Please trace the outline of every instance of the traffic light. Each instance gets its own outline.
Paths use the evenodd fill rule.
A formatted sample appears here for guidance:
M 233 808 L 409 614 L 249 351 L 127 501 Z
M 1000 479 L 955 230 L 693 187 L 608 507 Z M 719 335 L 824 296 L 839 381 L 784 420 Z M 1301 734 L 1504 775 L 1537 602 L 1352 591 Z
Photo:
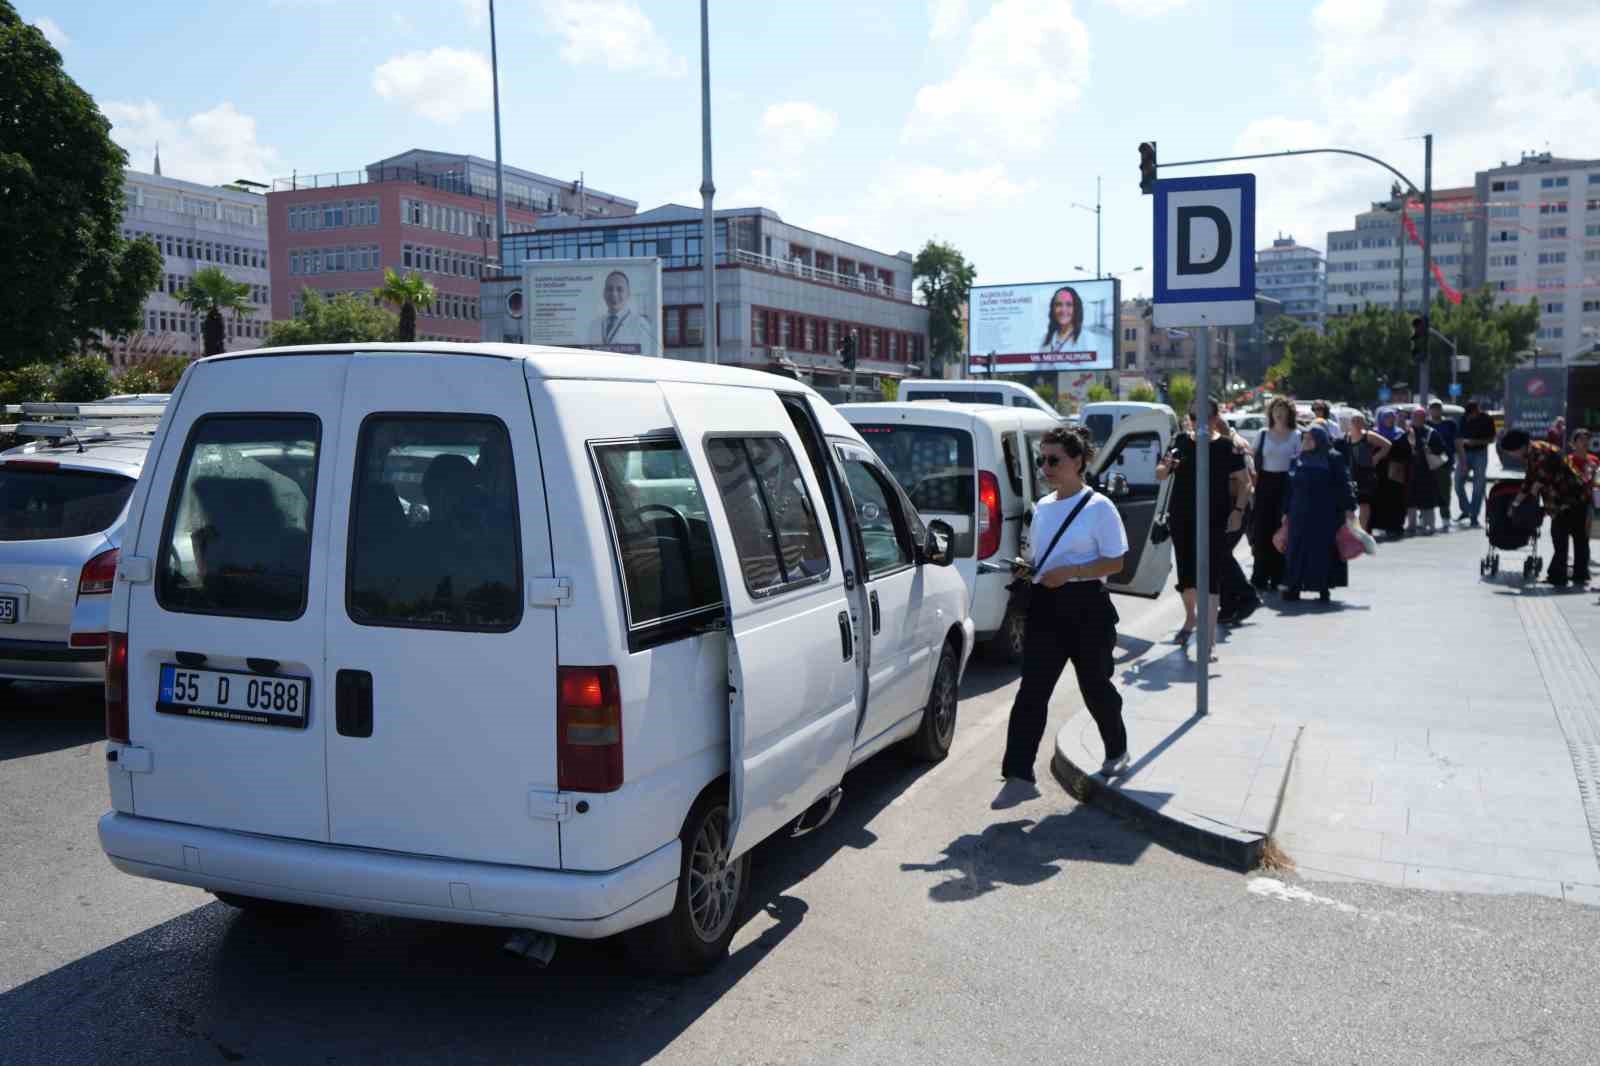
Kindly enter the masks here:
M 1140 188 L 1142 194 L 1148 195 L 1153 194 L 1157 171 L 1157 154 L 1156 141 L 1141 142 L 1139 146 L 1140 166 Z
M 853 333 L 845 336 L 840 343 L 837 354 L 841 364 L 847 369 L 855 369 L 857 364 L 856 337 Z
M 1413 358 L 1420 361 L 1428 356 L 1429 326 L 1427 315 L 1413 318 L 1410 348 Z

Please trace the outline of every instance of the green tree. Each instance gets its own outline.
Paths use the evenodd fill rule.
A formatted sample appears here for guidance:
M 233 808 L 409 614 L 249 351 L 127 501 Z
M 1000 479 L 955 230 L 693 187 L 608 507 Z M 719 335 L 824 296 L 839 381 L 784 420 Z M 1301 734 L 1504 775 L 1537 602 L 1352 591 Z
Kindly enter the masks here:
M 197 271 L 178 298 L 179 302 L 196 314 L 203 316 L 202 328 L 203 354 L 209 356 L 222 353 L 226 348 L 224 313 L 231 313 L 237 323 L 240 317 L 252 313 L 253 309 L 248 299 L 252 287 L 247 283 L 234 281 L 220 267 L 206 267 Z
M 140 390 L 171 393 L 192 361 L 188 357 L 180 355 L 159 355 L 144 359 L 138 365 L 138 369 L 147 370 L 152 374 L 156 382 L 156 387 L 152 390 Z
M 939 376 L 950 361 L 964 358 L 966 343 L 963 320 L 976 270 L 954 246 L 929 239 L 913 261 L 913 276 L 929 313 L 931 374 Z
M 127 241 L 121 236 L 125 153 L 109 138 L 110 125 L 89 95 L 62 71 L 61 57 L 38 29 L 22 20 L 9 0 L 0 0 L 0 205 L 0 365 L 1 369 L 39 360 L 54 361 L 70 353 L 100 346 L 98 335 L 128 333 L 138 328 L 144 299 L 160 276 L 161 254 L 149 240 Z
M 1034 390 L 1046 404 L 1059 411 L 1061 410 L 1061 398 L 1054 383 L 1047 381 L 1039 381 L 1031 386 Z
M 878 377 L 878 383 L 881 396 L 885 402 L 893 402 L 898 398 L 899 379 L 886 376 Z
M 1184 417 L 1194 403 L 1196 391 L 1196 385 L 1192 376 L 1185 374 L 1173 374 L 1170 379 L 1167 391 L 1169 404 L 1178 415 L 1180 419 Z
M 113 384 L 114 393 L 129 394 L 154 393 L 169 391 L 162 388 L 161 380 L 156 371 L 150 367 L 141 363 L 128 367 L 114 377 Z
M 1141 384 L 1131 388 L 1128 399 L 1134 402 L 1153 403 L 1157 401 L 1157 394 L 1154 388 L 1148 384 Z
M 1116 399 L 1110 387 L 1100 382 L 1096 382 L 1087 389 L 1085 397 L 1087 402 L 1107 402 Z
M 435 288 L 415 272 L 403 276 L 391 268 L 386 267 L 384 285 L 374 291 L 374 296 L 399 309 L 398 341 L 409 342 L 416 340 L 416 316 L 418 309 L 432 306 L 437 296 Z
M 84 353 L 69 357 L 56 370 L 54 393 L 56 399 L 62 402 L 90 402 L 102 399 L 112 393 L 112 368 L 103 356 L 91 353 Z
M 397 332 L 397 316 L 388 310 L 373 305 L 369 300 L 342 293 L 328 300 L 309 288 L 303 291 L 303 306 L 294 319 L 271 323 L 266 341 L 268 348 L 310 344 L 395 341 Z
M 45 363 L 29 363 L 8 372 L 0 371 L 0 404 L 18 404 L 32 402 L 47 402 L 55 399 L 55 367 Z

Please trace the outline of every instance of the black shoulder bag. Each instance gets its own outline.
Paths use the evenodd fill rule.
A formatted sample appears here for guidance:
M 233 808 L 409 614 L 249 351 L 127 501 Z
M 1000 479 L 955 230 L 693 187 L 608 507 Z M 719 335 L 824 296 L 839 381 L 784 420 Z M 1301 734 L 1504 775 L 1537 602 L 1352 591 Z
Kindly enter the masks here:
M 1029 574 L 1013 581 L 1008 587 L 1013 605 L 1017 608 L 1025 611 L 1030 603 L 1035 587 L 1032 579 L 1035 574 L 1030 570 Z M 1064 533 L 1095 494 L 1093 489 L 1089 488 L 1083 497 L 1070 513 L 1056 533 L 1043 553 L 1037 556 L 1041 563 L 1046 561 Z

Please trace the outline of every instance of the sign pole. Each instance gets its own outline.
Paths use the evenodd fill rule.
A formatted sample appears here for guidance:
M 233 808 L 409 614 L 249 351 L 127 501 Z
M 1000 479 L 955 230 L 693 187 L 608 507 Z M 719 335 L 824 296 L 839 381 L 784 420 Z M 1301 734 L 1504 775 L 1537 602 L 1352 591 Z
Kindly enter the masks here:
M 1209 327 L 1201 324 L 1196 334 L 1196 387 L 1195 391 L 1196 489 L 1196 565 L 1197 661 L 1196 716 L 1208 714 L 1208 679 L 1213 637 L 1210 627 L 1210 542 L 1212 533 L 1210 515 L 1210 426 L 1211 416 L 1209 399 L 1210 355 Z

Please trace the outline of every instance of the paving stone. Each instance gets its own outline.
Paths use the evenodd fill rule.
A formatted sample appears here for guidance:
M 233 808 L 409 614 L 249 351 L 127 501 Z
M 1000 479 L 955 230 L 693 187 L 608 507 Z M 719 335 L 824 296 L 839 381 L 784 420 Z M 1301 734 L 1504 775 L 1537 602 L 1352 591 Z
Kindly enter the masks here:
M 1295 848 L 1287 851 L 1295 866 L 1296 873 L 1305 880 L 1332 882 L 1372 882 L 1401 888 L 1404 883 L 1405 867 L 1401 864 L 1371 859 L 1365 859 Z

